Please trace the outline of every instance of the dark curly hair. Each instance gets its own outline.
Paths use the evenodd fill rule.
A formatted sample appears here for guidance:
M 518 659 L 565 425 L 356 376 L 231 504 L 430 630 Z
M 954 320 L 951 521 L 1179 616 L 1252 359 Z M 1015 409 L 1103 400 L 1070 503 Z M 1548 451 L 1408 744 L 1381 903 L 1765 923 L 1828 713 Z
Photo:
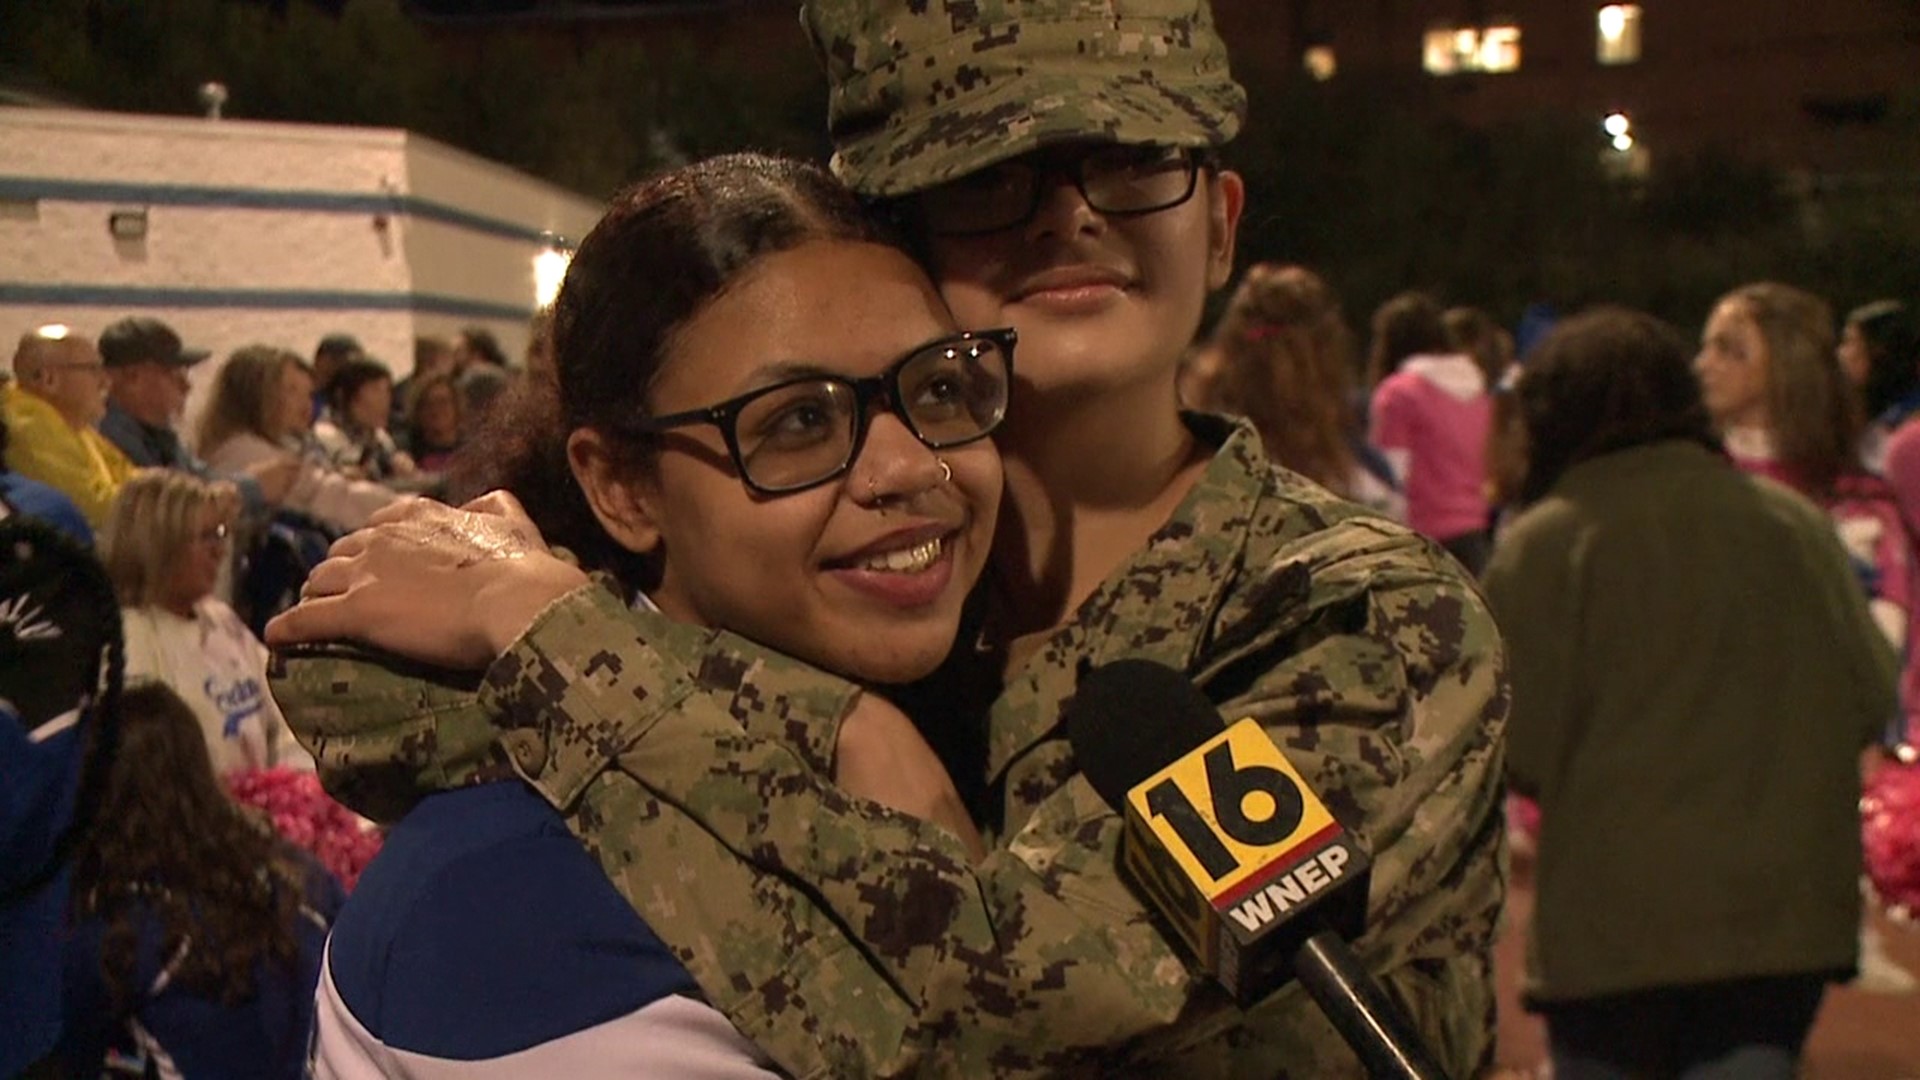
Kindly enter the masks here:
M 295 929 L 304 892 L 302 870 L 267 825 L 229 797 L 215 776 L 197 717 L 174 690 L 149 682 L 127 687 L 119 701 L 119 750 L 109 770 L 94 829 L 81 844 L 73 864 L 72 907 L 75 918 L 98 918 L 106 924 L 101 953 L 102 972 L 117 1009 L 131 1005 L 145 989 L 134 984 L 139 924 L 147 913 L 161 925 L 160 956 L 170 958 L 191 942 L 171 976 L 172 982 L 198 995 L 235 1005 L 253 995 L 256 965 L 264 960 L 294 970 L 300 952 Z
M 1530 353 L 1516 390 L 1527 447 L 1527 465 L 1518 496 L 1523 505 L 1539 499 L 1573 466 L 1602 455 L 1663 440 L 1684 439 L 1718 451 L 1720 446 L 1690 366 L 1688 345 L 1676 330 L 1652 316 L 1622 308 L 1598 308 L 1559 323 Z
M 758 260 L 818 240 L 850 240 L 901 246 L 896 232 L 823 169 L 800 161 L 752 153 L 717 156 L 644 180 L 617 195 L 605 215 L 581 242 L 554 306 L 553 330 L 556 380 L 521 379 L 483 424 L 473 449 L 463 453 L 449 488 L 453 502 L 496 487 L 516 495 L 549 542 L 571 550 L 587 570 L 610 570 L 631 590 L 654 584 L 648 560 L 616 543 L 599 525 L 567 461 L 566 443 L 571 432 L 588 427 L 609 438 L 621 469 L 651 469 L 651 441 L 629 434 L 635 421 L 650 414 L 649 398 L 656 376 L 672 351 L 676 333 Z

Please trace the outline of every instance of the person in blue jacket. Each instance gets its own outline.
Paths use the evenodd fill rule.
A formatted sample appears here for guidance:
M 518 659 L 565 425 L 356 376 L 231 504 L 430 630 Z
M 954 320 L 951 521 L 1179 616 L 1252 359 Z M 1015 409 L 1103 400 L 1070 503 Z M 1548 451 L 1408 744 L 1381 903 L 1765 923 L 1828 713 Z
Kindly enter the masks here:
M 303 1075 L 325 934 L 344 899 L 340 885 L 316 862 L 281 839 L 223 791 L 207 758 L 200 726 L 191 708 L 164 684 L 142 683 L 127 688 L 120 701 L 120 749 L 110 766 L 93 828 L 74 855 L 70 923 L 64 949 L 63 1029 L 57 1054 L 70 1075 L 98 1075 L 104 1067 L 187 1077 L 297 1078 Z

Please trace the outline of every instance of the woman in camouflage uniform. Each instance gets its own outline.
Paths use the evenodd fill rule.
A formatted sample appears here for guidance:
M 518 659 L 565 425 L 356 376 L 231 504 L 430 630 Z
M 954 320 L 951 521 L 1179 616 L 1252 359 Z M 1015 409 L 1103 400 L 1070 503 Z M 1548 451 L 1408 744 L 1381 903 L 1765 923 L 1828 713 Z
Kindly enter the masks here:
M 1023 339 L 1018 402 L 1000 435 L 1009 491 L 992 567 L 949 664 L 902 698 L 941 753 L 992 846 L 978 866 L 943 830 L 851 806 L 823 779 L 860 729 L 840 726 L 852 691 L 737 643 L 719 647 L 580 589 L 554 600 L 537 622 L 462 635 L 451 628 L 489 625 L 466 598 L 507 589 L 545 557 L 529 543 L 515 560 L 469 558 L 457 537 L 474 519 L 423 507 L 432 529 L 374 530 L 353 557 L 359 597 L 323 598 L 276 627 L 275 641 L 357 635 L 402 652 L 488 669 L 474 707 L 439 719 L 495 741 L 561 807 L 619 887 L 681 956 L 716 1005 L 793 1075 L 1360 1075 L 1360 1064 L 1297 986 L 1243 1011 L 1177 954 L 1114 870 L 1120 820 L 1080 778 L 1058 717 L 1085 669 L 1120 657 L 1152 658 L 1189 674 L 1229 718 L 1256 717 L 1374 856 L 1369 930 L 1357 949 L 1454 1073 L 1465 1077 L 1492 1060 L 1492 945 L 1503 889 L 1497 797 L 1507 690 L 1498 638 L 1480 595 L 1437 546 L 1269 465 L 1251 428 L 1179 417 L 1173 382 L 1208 292 L 1229 280 L 1243 186 L 1212 154 L 1238 130 L 1244 102 L 1204 1 L 815 0 L 802 18 L 829 70 L 836 173 L 901 214 L 962 325 L 1014 325 Z M 320 759 L 337 775 L 392 775 L 406 725 L 390 712 L 340 710 L 339 671 L 291 668 L 279 691 L 312 705 Z M 667 850 L 681 863 L 676 883 L 646 879 L 627 868 Z M 427 601 L 448 613 L 448 627 L 427 628 L 383 616 Z M 441 763 L 409 773 L 435 784 L 459 780 Z M 688 896 L 736 898 L 693 909 Z

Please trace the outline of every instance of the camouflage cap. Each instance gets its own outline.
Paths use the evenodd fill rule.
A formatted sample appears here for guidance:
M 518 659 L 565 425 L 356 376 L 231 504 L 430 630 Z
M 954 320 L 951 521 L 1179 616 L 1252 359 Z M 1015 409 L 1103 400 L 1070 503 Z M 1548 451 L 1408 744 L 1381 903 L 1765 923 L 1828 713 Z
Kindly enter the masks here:
M 804 0 L 800 19 L 829 77 L 829 130 L 835 149 L 831 163 L 834 173 L 863 195 L 894 196 L 920 191 L 1052 143 L 1083 139 L 1175 146 L 1219 146 L 1237 134 L 1246 110 L 1245 91 L 1231 78 L 1226 47 L 1216 31 L 1208 0 Z

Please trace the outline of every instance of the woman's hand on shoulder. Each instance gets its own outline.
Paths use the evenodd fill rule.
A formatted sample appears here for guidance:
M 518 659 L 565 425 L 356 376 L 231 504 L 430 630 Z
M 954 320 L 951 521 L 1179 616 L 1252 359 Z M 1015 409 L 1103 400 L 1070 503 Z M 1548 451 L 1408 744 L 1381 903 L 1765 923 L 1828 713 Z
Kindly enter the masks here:
M 299 603 L 267 624 L 266 641 L 275 646 L 335 640 L 354 640 L 425 663 L 459 669 L 484 668 L 512 644 L 548 604 L 587 582 L 586 573 L 552 553 L 518 501 L 504 492 L 493 492 L 458 509 L 426 498 L 404 497 L 370 516 L 367 526 L 337 541 L 308 578 Z
M 985 845 L 961 801 L 945 767 L 908 718 L 890 702 L 871 692 L 864 692 L 842 724 L 835 759 L 834 780 L 843 790 L 946 828 L 960 839 L 975 863 L 986 855 Z

